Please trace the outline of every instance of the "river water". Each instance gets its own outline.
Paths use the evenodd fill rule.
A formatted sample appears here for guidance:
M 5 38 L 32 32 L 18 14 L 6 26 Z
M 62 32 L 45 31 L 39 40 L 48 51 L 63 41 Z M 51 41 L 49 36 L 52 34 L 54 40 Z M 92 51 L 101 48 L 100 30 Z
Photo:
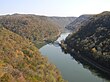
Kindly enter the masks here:
M 97 74 L 95 69 L 91 69 L 90 66 L 85 65 L 79 62 L 80 61 L 76 61 L 76 59 L 69 54 L 65 54 L 62 50 L 60 46 L 56 43 L 54 44 L 48 44 L 44 46 L 41 48 L 40 49 L 40 53 L 41 51 L 42 55 L 48 57 L 48 60 L 52 63 L 56 65 L 56 66 L 60 71 L 64 79 L 68 81 L 69 82 L 110 82 L 110 80 L 105 79 L 103 76 L 103 79 L 100 75 L 100 74 L 101 73 Z M 66 38 L 69 33 L 62 33 L 61 36 L 56 40 L 59 42 L 64 39 Z

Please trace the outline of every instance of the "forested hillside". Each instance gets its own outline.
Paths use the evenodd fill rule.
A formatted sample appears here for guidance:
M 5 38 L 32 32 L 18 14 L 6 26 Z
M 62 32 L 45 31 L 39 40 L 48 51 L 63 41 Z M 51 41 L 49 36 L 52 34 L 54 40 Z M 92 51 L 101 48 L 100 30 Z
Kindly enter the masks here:
M 11 15 L 8 15 L 0 16 L 0 24 L 4 26 L 4 28 L 5 28 L 9 30 L 14 32 L 15 33 L 19 34 L 19 35 L 28 39 L 34 43 L 34 44 L 38 46 L 41 42 L 41 45 L 43 42 L 44 44 L 46 40 L 52 40 L 56 38 L 60 33 L 59 29 L 58 28 L 59 26 L 48 19 L 48 17 L 44 16 L 40 16 L 28 14 L 27 15 L 25 14 L 15 14 Z
M 82 15 L 78 17 L 73 21 L 65 27 L 66 29 L 76 32 L 77 31 L 87 23 L 89 22 L 87 21 L 91 21 L 88 19 L 91 19 L 92 15 Z
M 34 45 L 34 44 L 30 42 L 30 41 L 25 38 L 21 37 L 21 36 L 6 29 L 1 25 L 0 28 L 0 82 L 64 82 L 64 81 L 61 76 L 59 72 L 55 66 L 49 63 L 47 59 L 41 56 L 38 50 Z
M 58 25 L 59 25 L 59 26 L 61 30 L 62 31 L 64 32 L 68 29 L 64 28 L 70 23 L 74 21 L 77 17 L 49 17 L 50 20 L 54 22 Z
M 82 55 L 87 57 L 93 60 L 98 63 L 104 67 L 108 68 L 109 70 L 110 68 L 110 12 L 107 11 L 100 14 L 94 15 L 93 16 L 89 21 L 86 22 L 88 23 L 82 23 L 84 24 L 83 26 L 85 27 L 81 27 L 81 29 L 77 32 L 72 34 L 67 37 L 64 43 L 73 51 L 77 51 L 76 52 L 81 54 Z

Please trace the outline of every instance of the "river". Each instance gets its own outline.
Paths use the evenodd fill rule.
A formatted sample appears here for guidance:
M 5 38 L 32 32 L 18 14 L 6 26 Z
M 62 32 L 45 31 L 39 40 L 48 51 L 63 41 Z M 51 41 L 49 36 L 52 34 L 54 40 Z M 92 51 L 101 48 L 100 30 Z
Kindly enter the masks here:
M 52 63 L 56 65 L 56 66 L 60 71 L 64 79 L 68 81 L 69 82 L 110 82 L 110 80 L 105 79 L 105 75 L 104 77 L 103 74 L 99 72 L 98 73 L 95 71 L 98 71 L 93 68 L 89 68 L 92 66 L 84 65 L 86 64 L 82 63 L 79 61 L 77 60 L 76 62 L 76 59 L 69 54 L 64 53 L 61 48 L 57 43 L 53 43 L 55 44 L 50 44 L 44 45 L 41 49 L 40 47 L 40 51 L 42 54 L 43 55 L 49 58 L 47 59 Z M 66 38 L 69 33 L 62 33 L 58 39 L 56 41 L 60 42 L 62 40 Z

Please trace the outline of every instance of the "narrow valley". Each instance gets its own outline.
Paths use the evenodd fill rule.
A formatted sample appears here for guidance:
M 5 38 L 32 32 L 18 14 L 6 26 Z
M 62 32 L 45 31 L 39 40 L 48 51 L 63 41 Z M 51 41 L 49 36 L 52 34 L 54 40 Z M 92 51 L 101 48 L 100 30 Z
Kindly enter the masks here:
M 41 48 L 40 47 L 40 52 L 41 52 L 43 56 L 48 57 L 49 61 L 54 64 L 56 65 L 56 66 L 60 71 L 64 79 L 68 80 L 68 82 L 109 82 L 110 80 L 109 76 L 105 76 L 107 75 L 105 74 L 98 69 L 97 69 L 90 65 L 86 62 L 73 54 L 72 55 L 68 53 L 65 53 L 65 51 L 63 51 L 59 45 L 60 44 L 56 44 L 56 42 L 59 42 L 62 40 L 66 40 L 64 39 L 71 33 L 62 33 L 60 37 L 55 41 L 55 43 L 52 44 L 52 43 L 46 45 Z

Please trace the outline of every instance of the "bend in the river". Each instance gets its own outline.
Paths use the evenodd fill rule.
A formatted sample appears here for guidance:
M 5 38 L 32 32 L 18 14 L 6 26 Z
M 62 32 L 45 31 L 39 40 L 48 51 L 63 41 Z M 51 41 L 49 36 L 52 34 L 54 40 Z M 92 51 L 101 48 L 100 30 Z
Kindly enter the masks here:
M 61 72 L 62 75 L 65 80 L 68 80 L 68 82 L 110 82 L 110 78 L 108 81 L 105 74 L 101 73 L 102 72 L 89 65 L 85 62 L 83 60 L 79 60 L 79 58 L 74 56 L 74 57 L 69 54 L 65 54 L 57 43 L 52 43 L 54 44 L 48 44 L 44 46 L 41 49 L 40 47 L 40 51 L 44 56 L 48 57 L 49 61 L 57 66 L 57 67 Z M 56 42 L 60 42 L 62 40 L 66 38 L 69 33 L 62 33 L 58 39 L 57 38 Z

